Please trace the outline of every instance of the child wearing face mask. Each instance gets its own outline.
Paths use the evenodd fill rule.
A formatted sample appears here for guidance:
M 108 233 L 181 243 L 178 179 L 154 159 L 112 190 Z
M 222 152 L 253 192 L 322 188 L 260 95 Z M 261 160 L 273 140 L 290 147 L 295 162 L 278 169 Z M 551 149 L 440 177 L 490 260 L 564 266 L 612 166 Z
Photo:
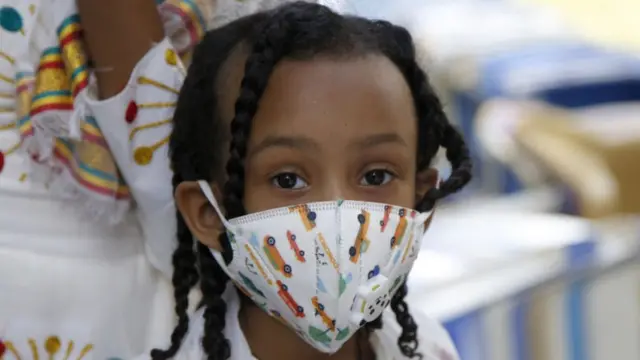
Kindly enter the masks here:
M 127 62 L 105 61 L 104 48 L 91 51 L 99 66 L 119 64 L 113 72 L 97 73 L 97 90 L 82 98 L 112 149 L 113 156 L 141 212 L 147 241 L 157 244 L 171 236 L 178 239 L 172 258 L 175 309 L 178 321 L 167 347 L 150 352 L 151 359 L 373 359 L 456 359 L 455 351 L 443 328 L 408 309 L 406 279 L 416 256 L 436 201 L 462 188 L 470 179 L 470 164 L 465 143 L 446 119 L 440 103 L 416 61 L 411 36 L 404 29 L 388 23 L 338 15 L 326 7 L 307 3 L 295 3 L 240 19 L 206 34 L 191 57 L 186 77 L 179 45 L 153 36 L 154 46 L 136 63 L 126 84 L 116 84 Z M 437 173 L 429 164 L 442 145 L 453 167 L 452 175 L 437 187 Z M 203 296 L 195 315 L 188 316 L 189 293 L 197 284 Z M 96 22 L 85 25 L 89 47 L 96 44 Z M 123 53 L 127 56 L 145 47 L 137 46 Z M 93 18 L 80 8 L 84 21 Z
M 199 281 L 203 299 L 199 309 L 190 321 L 184 312 L 178 312 L 180 321 L 167 351 L 153 350 L 151 359 L 343 359 L 456 359 L 455 352 L 443 330 L 432 322 L 411 315 L 406 302 L 406 280 L 417 255 L 436 201 L 462 188 L 470 179 L 470 162 L 464 141 L 449 123 L 425 75 L 416 62 L 412 38 L 404 28 L 385 22 L 342 16 L 319 4 L 295 3 L 237 20 L 207 34 L 196 48 L 178 98 L 169 145 L 177 213 L 178 248 L 174 254 L 174 277 L 183 287 L 176 291 L 178 301 L 186 301 L 187 290 Z M 437 186 L 437 173 L 429 164 L 440 147 L 444 147 L 453 170 L 450 177 Z

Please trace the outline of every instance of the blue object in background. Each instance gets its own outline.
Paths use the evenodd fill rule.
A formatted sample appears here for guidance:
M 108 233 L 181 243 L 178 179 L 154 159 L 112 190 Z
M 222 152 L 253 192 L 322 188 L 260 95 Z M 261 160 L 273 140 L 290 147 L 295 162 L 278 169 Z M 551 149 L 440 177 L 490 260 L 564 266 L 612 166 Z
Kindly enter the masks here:
M 478 109 L 483 102 L 495 98 L 526 99 L 537 99 L 559 107 L 576 108 L 617 102 L 640 101 L 640 59 L 630 54 L 614 52 L 581 43 L 558 43 L 532 46 L 498 54 L 479 60 L 479 79 L 475 89 L 458 91 L 453 96 L 453 101 L 463 134 L 468 142 L 474 164 L 474 177 L 481 183 L 483 178 L 482 153 L 475 135 L 474 122 Z M 513 172 L 507 172 L 505 168 L 499 176 L 503 181 L 499 190 L 502 193 L 513 193 L 522 189 L 522 185 Z
M 490 360 L 487 356 L 487 343 L 484 338 L 484 333 L 481 310 L 476 311 L 460 316 L 444 323 L 444 327 L 448 332 L 462 360 Z

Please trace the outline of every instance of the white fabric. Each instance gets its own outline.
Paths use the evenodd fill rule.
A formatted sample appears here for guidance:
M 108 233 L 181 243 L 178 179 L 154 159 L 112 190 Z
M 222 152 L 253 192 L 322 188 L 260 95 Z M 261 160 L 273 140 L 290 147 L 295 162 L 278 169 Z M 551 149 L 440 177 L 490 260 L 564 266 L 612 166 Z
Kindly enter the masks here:
M 448 334 L 440 324 L 424 315 L 414 308 L 411 312 L 418 325 L 419 352 L 423 354 L 425 360 L 459 360 L 459 357 Z M 230 341 L 231 351 L 231 360 L 258 360 L 251 353 L 250 348 L 239 324 L 238 315 L 240 307 L 240 301 L 234 286 L 230 284 L 223 296 L 227 305 L 226 324 L 224 335 Z M 373 333 L 370 338 L 370 343 L 379 360 L 396 360 L 409 359 L 400 352 L 397 344 L 397 340 L 400 334 L 400 328 L 396 321 L 392 312 L 388 310 L 383 313 L 383 328 Z M 191 319 L 189 331 L 184 340 L 180 349 L 173 360 L 205 360 L 206 356 L 201 344 L 204 331 L 203 309 L 199 309 Z M 134 360 L 150 360 L 149 355 L 144 355 Z
M 13 346 L 4 354 L 3 360 L 33 359 L 30 341 L 37 348 L 41 358 L 46 356 L 45 340 L 59 341 L 61 347 L 56 358 L 63 358 L 71 340 L 74 345 L 69 359 L 78 358 L 83 350 L 88 351 L 83 360 L 113 358 L 128 359 L 147 352 L 154 346 L 165 346 L 174 325 L 172 287 L 149 263 L 145 255 L 143 238 L 135 217 L 130 213 L 125 222 L 116 227 L 104 227 L 83 220 L 78 212 L 50 192 L 43 179 L 32 176 L 36 164 L 23 152 L 18 150 L 5 155 L 5 165 L 0 171 L 0 277 L 0 340 Z M 35 69 L 41 51 L 55 35 L 54 14 L 46 14 L 48 22 L 34 20 L 45 1 L 0 0 L 0 6 L 16 8 L 24 20 L 23 32 L 0 31 L 0 50 L 8 56 L 0 58 L 0 75 L 13 80 L 17 66 Z M 0 107 L 7 110 L 0 111 L 0 151 L 4 152 L 21 143 L 17 127 L 2 126 L 16 122 L 15 103 L 15 85 L 3 79 L 0 83 Z M 26 62 L 21 64 L 7 60 L 21 58 Z M 69 9 L 60 5 L 57 10 Z
M 266 312 L 294 329 L 301 338 L 321 352 L 334 353 L 365 323 L 375 320 L 390 303 L 391 299 L 406 279 L 415 260 L 425 232 L 425 224 L 432 211 L 421 213 L 410 209 L 377 203 L 341 200 L 312 203 L 268 210 L 227 220 L 219 207 L 207 182 L 199 180 L 199 185 L 227 229 L 233 254 L 232 261 L 227 265 L 220 253 L 212 250 L 215 259 L 241 290 Z
M 83 359 L 131 358 L 146 352 L 153 346 L 164 345 L 173 326 L 171 286 L 148 264 L 143 249 L 142 239 L 137 225 L 128 223 L 109 229 L 102 229 L 78 220 L 77 216 L 58 201 L 42 197 L 29 197 L 2 191 L 0 195 L 0 264 L 0 301 L 0 339 L 13 343 L 23 360 L 30 357 L 29 339 L 35 340 L 41 354 L 46 354 L 43 348 L 46 339 L 53 336 L 58 337 L 65 352 L 70 340 L 75 343 L 73 356 L 77 356 L 85 345 L 92 344 L 93 348 Z M 20 360 L 11 352 L 7 352 L 3 360 Z
M 136 212 L 141 222 L 146 241 L 147 255 L 154 266 L 170 278 L 172 271 L 171 259 L 176 241 L 175 209 L 173 204 L 172 173 L 170 168 L 167 144 L 161 146 L 151 154 L 152 158 L 148 164 L 140 164 L 135 161 L 135 155 L 138 148 L 151 146 L 167 138 L 172 130 L 169 123 L 136 132 L 135 136 L 131 136 L 133 129 L 172 118 L 178 91 L 184 78 L 180 61 L 176 56 L 174 65 L 167 62 L 167 53 L 176 53 L 168 37 L 147 53 L 136 66 L 125 89 L 117 95 L 105 100 L 97 100 L 94 81 L 86 92 L 80 95 L 99 125 L 123 176 L 137 204 Z M 131 103 L 140 107 L 133 122 L 129 123 L 125 122 L 125 114 Z M 165 88 L 146 83 L 141 83 L 141 79 L 148 79 L 175 91 L 169 91 Z M 164 103 L 168 106 L 144 108 L 143 105 Z

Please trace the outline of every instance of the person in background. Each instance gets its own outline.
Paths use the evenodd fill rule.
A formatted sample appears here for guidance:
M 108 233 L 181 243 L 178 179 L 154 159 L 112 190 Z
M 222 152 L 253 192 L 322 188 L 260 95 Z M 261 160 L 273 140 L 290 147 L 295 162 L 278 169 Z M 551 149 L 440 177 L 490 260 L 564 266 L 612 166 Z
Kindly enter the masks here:
M 143 99 L 105 117 L 90 107 L 96 101 L 113 97 L 124 89 L 133 67 L 148 50 L 165 37 L 176 50 L 176 57 L 187 64 L 191 48 L 200 40 L 205 28 L 255 9 L 232 1 L 192 1 L 112 0 L 105 2 L 65 0 L 0 0 L 0 215 L 0 358 L 13 360 L 44 357 L 75 359 L 129 359 L 165 344 L 175 322 L 170 310 L 174 305 L 170 280 L 172 273 L 171 256 L 176 245 L 175 230 L 164 232 L 165 226 L 153 233 L 154 224 L 168 222 L 168 228 L 175 228 L 170 169 L 144 164 L 144 157 L 122 161 L 117 155 L 129 150 L 129 138 L 134 135 L 147 136 L 171 130 L 161 124 L 137 129 L 121 138 L 109 136 L 118 126 L 141 122 L 173 110 L 165 104 L 146 105 Z M 160 201 L 151 204 L 145 201 L 148 192 L 164 194 Z M 156 159 L 166 156 L 166 145 L 159 144 Z M 149 82 L 128 85 L 153 88 L 152 75 Z M 181 75 L 176 73 L 174 85 L 179 85 Z M 93 46 L 106 38 L 105 46 Z

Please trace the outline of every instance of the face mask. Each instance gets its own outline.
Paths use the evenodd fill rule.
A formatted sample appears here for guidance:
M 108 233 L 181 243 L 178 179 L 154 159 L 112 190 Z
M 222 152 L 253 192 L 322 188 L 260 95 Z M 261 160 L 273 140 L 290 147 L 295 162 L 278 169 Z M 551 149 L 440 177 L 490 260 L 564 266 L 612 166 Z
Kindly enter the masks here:
M 269 210 L 228 220 L 223 216 L 207 182 L 200 180 L 199 185 L 225 226 L 233 255 L 232 259 L 227 265 L 219 252 L 212 250 L 214 257 L 238 288 L 266 312 L 292 329 L 307 342 L 324 353 L 334 353 L 363 325 L 376 319 L 390 303 L 392 297 L 405 280 L 418 254 L 427 221 L 432 213 L 419 213 L 410 209 L 376 203 L 353 201 L 319 202 Z

